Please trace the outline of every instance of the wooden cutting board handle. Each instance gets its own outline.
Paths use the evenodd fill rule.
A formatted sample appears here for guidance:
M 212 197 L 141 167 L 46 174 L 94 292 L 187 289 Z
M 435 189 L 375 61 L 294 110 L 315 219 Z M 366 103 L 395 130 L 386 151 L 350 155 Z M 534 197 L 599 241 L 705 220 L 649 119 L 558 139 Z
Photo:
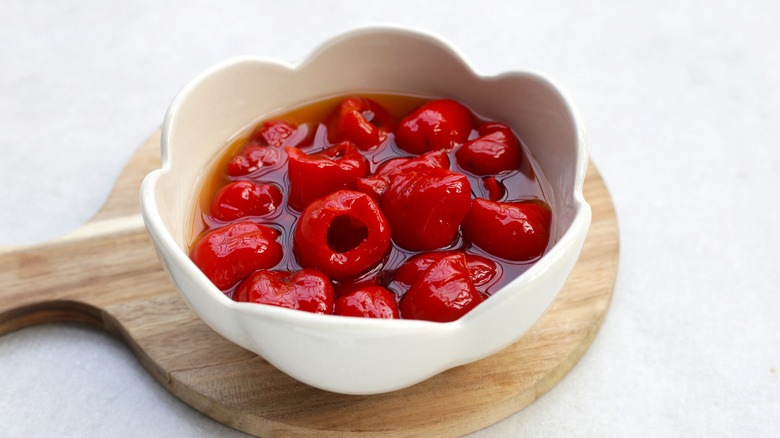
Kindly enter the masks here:
M 121 338 L 149 371 L 164 387 L 198 410 L 234 428 L 260 436 L 457 436 L 483 428 L 515 413 L 548 391 L 570 370 L 590 345 L 608 310 L 617 273 L 619 239 L 615 211 L 608 192 L 595 166 L 589 166 L 584 192 L 593 210 L 593 221 L 581 255 L 564 288 L 542 318 L 518 342 L 491 357 L 447 371 L 414 386 L 386 394 L 359 396 L 336 394 L 313 388 L 284 375 L 258 356 L 225 340 L 200 321 L 181 299 L 161 267 L 144 228 L 138 203 L 141 180 L 147 173 L 159 167 L 159 130 L 141 147 L 125 168 L 103 207 L 88 223 L 61 238 L 32 246 L 0 248 L 0 334 L 36 324 L 55 321 L 86 322 L 105 329 Z
M 102 311 L 111 305 L 135 301 L 144 296 L 153 296 L 164 287 L 146 291 L 138 282 L 150 282 L 161 277 L 159 263 L 145 233 L 139 205 L 140 184 L 145 174 L 159 166 L 159 131 L 152 135 L 130 161 L 117 181 L 105 204 L 91 220 L 74 231 L 51 241 L 24 247 L 0 247 L 0 334 L 34 324 L 57 321 L 84 321 L 104 327 Z

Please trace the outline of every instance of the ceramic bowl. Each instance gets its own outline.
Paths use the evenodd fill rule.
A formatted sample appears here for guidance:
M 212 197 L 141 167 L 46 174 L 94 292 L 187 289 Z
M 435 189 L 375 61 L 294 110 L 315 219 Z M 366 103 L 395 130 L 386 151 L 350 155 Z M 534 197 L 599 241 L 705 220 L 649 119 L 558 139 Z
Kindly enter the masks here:
M 345 33 L 323 44 L 297 66 L 252 56 L 232 59 L 208 69 L 185 86 L 172 103 L 164 121 L 162 137 L 162 168 L 150 173 L 142 184 L 141 203 L 144 221 L 164 267 L 184 299 L 206 324 L 229 340 L 260 355 L 278 369 L 299 381 L 329 391 L 351 394 L 368 394 L 386 392 L 410 386 L 445 370 L 486 357 L 512 344 L 542 316 L 565 282 L 579 254 L 590 223 L 590 210 L 581 193 L 587 165 L 587 151 L 579 119 L 571 103 L 558 87 L 540 75 L 527 72 L 514 72 L 488 77 L 479 75 L 451 45 L 427 33 L 392 27 L 371 27 Z M 459 320 L 447 324 L 413 320 L 378 320 L 315 314 L 264 305 L 234 302 L 217 289 L 188 258 L 187 245 L 191 235 L 194 204 L 205 170 L 229 139 L 267 114 L 327 96 L 376 91 L 397 92 L 457 99 L 486 117 L 512 125 L 542 169 L 549 201 L 554 213 L 553 247 L 531 268 Z

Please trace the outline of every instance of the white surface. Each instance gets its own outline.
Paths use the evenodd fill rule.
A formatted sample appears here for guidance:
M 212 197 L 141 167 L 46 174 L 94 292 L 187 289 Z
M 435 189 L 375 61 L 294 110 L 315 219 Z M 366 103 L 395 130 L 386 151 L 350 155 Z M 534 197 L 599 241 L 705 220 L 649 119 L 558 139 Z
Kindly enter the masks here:
M 545 396 L 511 418 L 479 432 L 475 436 L 778 436 L 780 432 L 780 236 L 777 226 L 780 221 L 780 49 L 780 3 L 771 1 L 717 2 L 484 2 L 479 8 L 472 2 L 262 2 L 71 2 L 3 0 L 0 9 L 0 246 L 48 240 L 83 224 L 99 208 L 128 158 L 160 123 L 168 103 L 184 83 L 203 68 L 234 55 L 255 54 L 291 61 L 300 60 L 321 40 L 358 25 L 391 20 L 435 31 L 454 43 L 483 74 L 521 68 L 544 71 L 564 84 L 582 111 L 589 135 L 591 156 L 605 178 L 616 204 L 621 228 L 621 266 L 612 306 L 596 340 L 577 366 Z M 82 326 L 51 325 L 14 332 L 0 337 L 0 436 L 243 436 L 185 406 L 149 377 L 123 344 L 109 336 Z

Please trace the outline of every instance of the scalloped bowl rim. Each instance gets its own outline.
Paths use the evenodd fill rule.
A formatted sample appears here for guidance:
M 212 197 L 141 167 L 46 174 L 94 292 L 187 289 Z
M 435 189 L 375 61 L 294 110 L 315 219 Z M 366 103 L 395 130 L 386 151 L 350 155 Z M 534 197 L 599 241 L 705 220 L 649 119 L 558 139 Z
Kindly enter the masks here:
M 407 337 L 421 335 L 452 336 L 468 330 L 472 322 L 498 309 L 516 293 L 534 293 L 525 286 L 534 283 L 550 266 L 573 251 L 579 253 L 584 235 L 590 223 L 590 208 L 582 194 L 587 164 L 587 148 L 580 118 L 577 110 L 559 86 L 544 75 L 525 70 L 509 72 L 494 76 L 481 76 L 454 47 L 443 39 L 430 33 L 395 27 L 371 27 L 352 31 L 337 36 L 315 49 L 300 64 L 290 64 L 257 56 L 235 57 L 210 67 L 194 78 L 180 91 L 170 106 L 163 123 L 161 152 L 162 160 L 161 168 L 149 173 L 142 184 L 141 201 L 143 218 L 163 264 L 180 270 L 199 288 L 193 293 L 206 294 L 208 299 L 232 312 L 245 315 L 250 319 L 261 318 L 291 327 L 324 332 L 313 336 L 331 337 L 334 333 L 349 332 L 356 337 L 369 339 Z M 574 216 L 569 226 L 547 253 L 530 268 L 463 317 L 453 322 L 441 323 L 413 320 L 379 320 L 327 315 L 320 315 L 277 307 L 235 302 L 218 290 L 195 265 L 167 229 L 156 201 L 155 189 L 159 181 L 172 171 L 177 152 L 171 148 L 175 140 L 172 136 L 179 112 L 190 94 L 215 74 L 239 66 L 259 64 L 287 69 L 290 73 L 305 71 L 328 49 L 355 38 L 372 34 L 421 38 L 440 45 L 443 50 L 448 50 L 479 82 L 507 77 L 522 76 L 544 84 L 555 91 L 571 117 L 574 128 L 577 154 L 572 194 Z M 308 384 L 332 391 L 357 394 L 383 392 L 403 387 L 418 382 L 446 369 L 489 355 L 516 341 L 521 333 L 489 353 L 452 361 L 396 387 L 363 390 L 333 386 L 298 375 L 293 371 L 290 375 Z M 207 322 L 214 329 L 229 339 L 248 349 L 259 352 L 253 342 L 238 338 L 218 325 Z M 183 290 L 177 285 L 182 296 L 192 305 L 189 296 L 193 291 Z M 516 289 L 511 295 L 506 289 Z M 282 365 L 281 370 L 287 372 Z

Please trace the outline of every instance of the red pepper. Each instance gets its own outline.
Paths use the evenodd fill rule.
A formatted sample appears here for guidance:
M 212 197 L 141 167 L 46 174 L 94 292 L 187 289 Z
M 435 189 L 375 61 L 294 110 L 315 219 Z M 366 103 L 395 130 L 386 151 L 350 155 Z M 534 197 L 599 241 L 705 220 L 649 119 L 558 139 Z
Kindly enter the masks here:
M 356 190 L 368 194 L 378 202 L 381 203 L 385 192 L 391 180 L 397 176 L 408 172 L 439 168 L 448 169 L 449 165 L 449 159 L 444 151 L 432 151 L 413 158 L 405 157 L 394 158 L 381 164 L 375 173 L 364 178 L 357 179 Z
M 464 170 L 477 175 L 491 175 L 518 169 L 521 161 L 520 148 L 516 138 L 508 126 L 500 123 L 483 123 L 477 128 L 479 137 L 464 144 L 455 153 L 458 164 Z
M 372 197 L 375 201 L 380 202 L 389 183 L 389 181 L 387 177 L 379 175 L 370 175 L 364 178 L 359 178 L 356 182 L 356 190 L 367 194 Z
M 281 191 L 277 186 L 270 184 L 258 184 L 251 181 L 236 181 L 226 185 L 216 194 L 211 207 L 211 215 L 216 219 L 222 221 L 231 221 L 248 216 L 264 216 L 275 212 L 281 203 L 283 196 Z
M 368 287 L 381 286 L 383 287 L 390 283 L 390 272 L 381 268 L 381 263 L 375 268 L 370 270 L 363 274 L 335 281 L 334 282 L 334 287 L 336 291 L 336 296 L 339 297 L 348 295 L 360 289 Z
M 473 117 L 470 111 L 463 105 L 453 100 L 441 99 L 427 102 L 411 114 L 402 119 L 395 133 L 395 141 L 400 148 L 412 154 L 418 154 L 443 149 L 448 151 L 467 141 L 473 127 Z
M 505 194 L 506 190 L 504 186 L 501 182 L 497 180 L 495 176 L 488 177 L 482 177 L 482 183 L 487 195 L 487 199 L 493 201 L 498 201 L 502 199 Z
M 368 194 L 347 190 L 341 190 L 310 203 L 303 211 L 296 225 L 293 241 L 293 251 L 300 265 L 304 267 L 318 269 L 326 273 L 331 279 L 338 280 L 362 274 L 379 264 L 388 251 L 390 244 L 390 229 L 384 215 L 374 200 Z
M 369 168 L 367 162 L 355 145 L 348 141 L 345 141 L 315 154 L 308 155 L 296 148 L 285 148 L 289 157 L 288 172 L 290 182 L 289 187 L 288 205 L 296 210 L 300 211 L 313 201 L 341 189 L 354 189 L 357 179 L 367 176 Z
M 227 171 L 228 175 L 235 178 L 244 177 L 248 175 L 259 176 L 261 168 L 264 171 L 272 169 L 279 163 L 281 159 L 279 151 L 271 147 L 253 141 L 244 146 L 240 152 L 231 159 L 227 164 Z
M 445 247 L 453 243 L 457 235 L 460 224 L 468 212 L 471 204 L 471 189 L 467 178 L 463 174 L 443 169 L 431 169 L 420 172 L 412 172 L 399 175 L 392 180 L 382 199 L 382 209 L 390 225 L 394 242 L 403 248 L 415 251 L 427 251 Z
M 323 273 L 313 269 L 306 269 L 296 272 L 260 270 L 254 273 L 238 286 L 233 298 L 235 301 L 256 303 L 270 305 L 321 314 L 332 314 L 335 306 L 335 295 L 333 286 L 327 276 Z
M 387 161 L 380 166 L 374 174 L 384 176 L 390 181 L 398 175 L 414 171 L 420 171 L 438 168 L 445 169 L 449 169 L 449 159 L 446 153 L 440 150 L 425 153 L 416 157 L 411 158 L 405 157 L 395 158 Z
M 550 208 L 541 202 L 526 201 L 522 202 L 495 202 L 477 198 L 473 201 L 471 209 L 463 222 L 462 229 L 465 238 L 492 255 L 512 261 L 529 261 L 537 259 L 543 254 L 549 244 L 552 215 Z
M 394 293 L 380 286 L 369 286 L 357 290 L 345 296 L 342 296 L 337 299 L 334 314 L 338 315 L 371 318 L 396 319 L 400 318 L 398 308 L 396 302 L 396 297 Z
M 252 139 L 264 145 L 275 147 L 297 147 L 305 135 L 305 130 L 299 130 L 299 128 L 288 122 L 280 120 L 275 120 L 266 122 L 259 126 L 252 135 Z
M 387 111 L 374 101 L 367 98 L 355 97 L 348 97 L 342 101 L 338 107 L 326 118 L 325 123 L 328 129 L 328 140 L 332 143 L 337 143 L 346 140 L 353 142 L 361 151 L 367 151 L 375 148 L 380 145 L 395 128 L 395 119 Z
M 236 178 L 249 175 L 258 176 L 261 169 L 269 170 L 280 164 L 283 158 L 279 149 L 283 146 L 296 147 L 301 146 L 307 136 L 307 130 L 305 126 L 297 127 L 285 121 L 276 120 L 263 123 L 254 131 L 249 141 L 242 149 L 227 165 L 227 172 L 229 176 Z
M 283 254 L 282 246 L 276 241 L 278 234 L 274 229 L 251 222 L 238 222 L 211 231 L 201 238 L 193 248 L 191 254 L 191 258 L 198 268 L 220 289 L 226 291 L 258 269 L 268 269 L 273 267 L 281 261 Z
M 415 283 L 433 263 L 445 257 L 460 254 L 464 254 L 470 277 L 475 287 L 480 287 L 488 284 L 495 278 L 499 277 L 502 271 L 499 265 L 492 260 L 475 254 L 465 253 L 463 251 L 452 250 L 448 251 L 438 251 L 422 253 L 414 256 L 409 259 L 397 269 L 393 279 L 398 282 L 410 285 Z
M 478 305 L 483 299 L 472 282 L 465 255 L 461 253 L 446 256 L 434 262 L 414 283 L 402 299 L 400 308 L 402 317 L 406 319 L 419 319 L 440 322 L 447 322 L 456 320 Z

